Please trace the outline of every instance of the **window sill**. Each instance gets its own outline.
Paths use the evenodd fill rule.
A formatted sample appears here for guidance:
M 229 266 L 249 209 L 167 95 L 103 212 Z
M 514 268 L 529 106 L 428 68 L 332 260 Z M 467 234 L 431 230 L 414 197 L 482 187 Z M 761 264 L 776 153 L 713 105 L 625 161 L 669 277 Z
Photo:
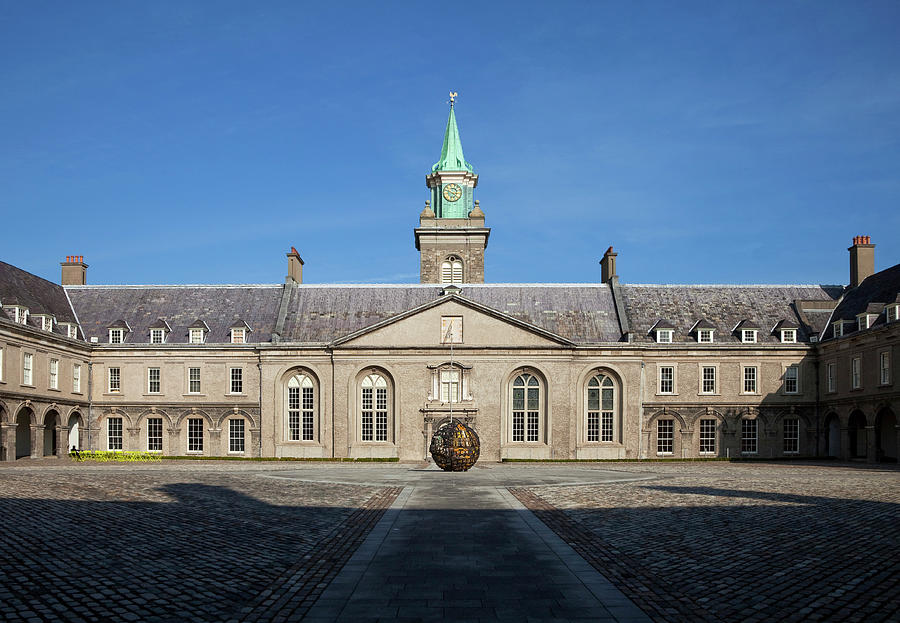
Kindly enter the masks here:
M 717 453 L 714 451 L 710 452 L 699 452 L 699 455 L 702 456 L 716 456 Z
M 720 392 L 700 392 L 699 391 L 698 396 L 705 397 L 712 397 L 721 396 Z
M 119 392 L 108 392 L 101 395 L 105 396 L 109 396 L 111 397 L 115 396 L 119 397 L 123 396 L 123 394 L 120 390 Z
M 31 389 L 36 389 L 36 386 L 29 384 L 22 384 L 19 386 Z
M 46 389 L 49 391 L 57 392 L 61 392 L 61 390 L 59 388 L 49 387 Z
M 231 397 L 247 397 L 248 395 L 244 393 L 228 393 L 224 396 Z
M 206 397 L 206 394 L 200 393 L 187 393 L 182 395 L 184 396 L 182 397 Z
M 77 395 L 79 396 L 83 395 L 83 392 L 79 391 L 74 391 L 74 389 L 72 393 L 73 395 Z
M 157 397 L 164 396 L 164 394 L 160 392 L 152 392 L 148 393 L 142 394 L 143 397 Z
M 748 452 L 750 451 L 745 452 L 743 450 L 740 454 L 743 456 L 754 456 L 758 455 L 758 451 Z
M 656 396 L 676 396 L 680 395 L 678 393 L 670 392 L 658 392 L 657 391 Z
M 189 455 L 203 455 L 203 451 L 201 450 L 199 451 L 186 451 L 186 454 Z
M 672 452 L 657 452 L 656 455 L 659 456 L 672 456 L 675 454 Z

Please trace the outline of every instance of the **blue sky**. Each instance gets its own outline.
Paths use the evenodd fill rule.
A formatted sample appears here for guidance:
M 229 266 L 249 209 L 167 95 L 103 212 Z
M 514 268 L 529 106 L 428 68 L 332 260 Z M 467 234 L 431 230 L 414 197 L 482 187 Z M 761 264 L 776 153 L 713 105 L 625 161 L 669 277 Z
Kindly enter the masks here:
M 477 196 L 493 230 L 486 254 L 486 280 L 493 282 L 598 282 L 600 257 L 609 244 L 619 252 L 619 275 L 630 283 L 847 283 L 849 245 L 854 234 L 872 235 L 878 270 L 900 262 L 900 2 L 532 3 L 10 2 L 0 5 L 0 220 L 4 232 L 1 259 L 57 282 L 64 255 L 85 255 L 90 283 L 281 283 L 291 244 L 302 252 L 307 282 L 417 282 L 419 265 L 412 232 L 427 195 L 423 178 L 439 155 L 450 88 L 459 92 L 457 115 L 466 157 L 480 176 Z

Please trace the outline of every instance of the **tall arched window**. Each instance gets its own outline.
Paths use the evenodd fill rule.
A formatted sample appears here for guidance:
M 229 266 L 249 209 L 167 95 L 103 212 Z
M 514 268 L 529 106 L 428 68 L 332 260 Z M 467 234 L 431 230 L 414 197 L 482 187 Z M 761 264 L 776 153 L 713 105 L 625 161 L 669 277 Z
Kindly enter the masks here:
M 375 372 L 363 378 L 361 385 L 361 441 L 367 441 L 384 442 L 388 441 L 388 417 L 389 407 L 388 384 L 385 378 Z
M 512 442 L 538 442 L 541 437 L 541 414 L 540 383 L 534 375 L 527 373 L 523 373 L 514 379 L 512 389 Z
M 587 394 L 586 441 L 591 442 L 615 442 L 615 419 L 616 399 L 615 384 L 611 378 L 603 374 L 597 374 L 590 379 L 587 386 Z
M 463 283 L 463 268 L 462 261 L 456 256 L 451 255 L 442 263 L 441 272 L 441 280 L 442 284 L 448 284 Z
M 315 385 L 311 378 L 305 374 L 297 374 L 288 381 L 287 441 L 315 441 Z

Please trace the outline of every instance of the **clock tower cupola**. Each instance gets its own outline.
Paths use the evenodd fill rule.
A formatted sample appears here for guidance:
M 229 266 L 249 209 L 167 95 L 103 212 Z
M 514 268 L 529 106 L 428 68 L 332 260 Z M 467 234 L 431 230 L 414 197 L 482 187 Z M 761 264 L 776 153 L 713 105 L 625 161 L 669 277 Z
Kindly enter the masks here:
M 426 176 L 426 185 L 430 192 L 430 198 L 421 214 L 419 227 L 415 229 L 415 242 L 420 254 L 420 283 L 484 283 L 484 250 L 487 245 L 490 229 L 485 227 L 485 218 L 478 201 L 474 199 L 474 191 L 479 181 L 473 167 L 464 157 L 454 107 L 457 93 L 450 92 L 450 109 L 439 161 L 432 166 L 431 173 Z

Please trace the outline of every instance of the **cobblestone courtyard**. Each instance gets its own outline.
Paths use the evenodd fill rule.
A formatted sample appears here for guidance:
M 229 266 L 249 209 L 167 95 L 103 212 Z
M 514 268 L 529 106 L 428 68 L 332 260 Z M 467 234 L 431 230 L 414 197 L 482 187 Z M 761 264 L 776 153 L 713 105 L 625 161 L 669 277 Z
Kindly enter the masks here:
M 349 466 L 257 463 L 72 464 L 51 460 L 0 467 L 0 620 L 236 621 L 301 619 L 401 491 L 440 481 L 465 495 L 465 487 L 510 491 L 541 520 L 655 621 L 829 620 L 850 621 L 900 621 L 900 471 L 893 467 L 828 464 L 667 463 L 580 465 L 479 465 L 467 474 L 443 474 L 408 465 Z

